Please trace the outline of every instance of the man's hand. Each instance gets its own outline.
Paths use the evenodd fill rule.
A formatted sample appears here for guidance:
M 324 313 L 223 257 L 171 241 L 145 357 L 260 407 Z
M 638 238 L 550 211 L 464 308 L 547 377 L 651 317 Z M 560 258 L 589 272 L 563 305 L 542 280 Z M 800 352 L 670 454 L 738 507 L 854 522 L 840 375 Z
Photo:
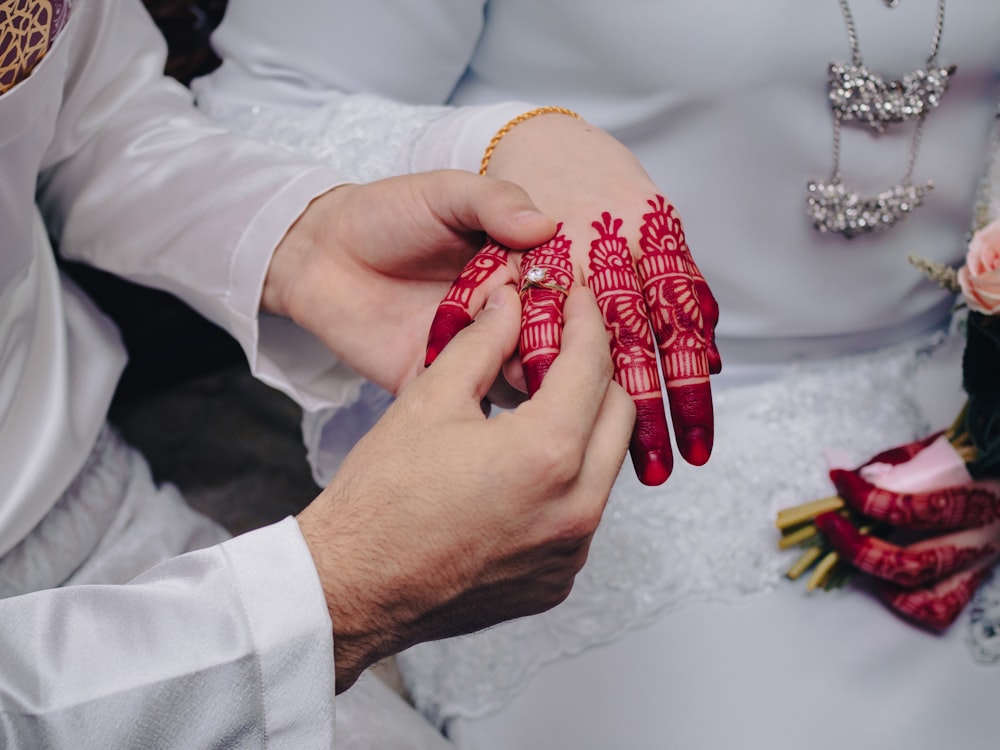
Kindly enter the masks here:
M 560 346 L 564 291 L 575 284 L 586 284 L 594 291 L 610 336 L 616 379 L 633 396 L 638 414 L 630 450 L 639 480 L 651 485 L 663 483 L 672 471 L 673 459 L 657 362 L 662 364 L 676 441 L 681 454 L 690 464 L 704 464 L 712 451 L 714 431 L 709 375 L 720 372 L 721 360 L 713 338 L 719 307 L 689 252 L 679 215 L 628 150 L 608 134 L 580 120 L 561 114 L 544 114 L 517 125 L 499 141 L 489 163 L 489 174 L 522 185 L 539 208 L 562 222 L 554 238 L 526 253 L 508 256 L 500 238 L 488 244 L 462 272 L 439 308 L 429 339 L 428 360 L 433 360 L 453 335 L 472 319 L 490 290 L 501 283 L 515 283 L 521 291 L 524 308 L 520 352 L 528 393 L 537 388 Z
M 262 295 L 262 309 L 288 317 L 319 337 L 335 354 L 369 379 L 395 394 L 423 369 L 424 346 L 435 308 L 465 264 L 483 244 L 485 232 L 512 248 L 530 248 L 550 239 L 557 225 L 537 211 L 523 190 L 507 182 L 456 171 L 441 171 L 337 188 L 315 199 L 287 234 L 272 258 Z
M 613 380 L 607 335 L 592 294 L 580 288 L 566 302 L 564 345 L 539 391 L 515 410 L 487 420 L 480 409 L 481 400 L 517 344 L 520 307 L 511 287 L 500 287 L 478 317 L 420 377 L 406 387 L 382 419 L 353 449 L 331 484 L 298 518 L 319 570 L 332 620 L 338 692 L 348 688 L 369 663 L 413 644 L 473 631 L 505 620 L 544 611 L 565 599 L 582 565 L 627 448 L 635 413 L 629 397 Z

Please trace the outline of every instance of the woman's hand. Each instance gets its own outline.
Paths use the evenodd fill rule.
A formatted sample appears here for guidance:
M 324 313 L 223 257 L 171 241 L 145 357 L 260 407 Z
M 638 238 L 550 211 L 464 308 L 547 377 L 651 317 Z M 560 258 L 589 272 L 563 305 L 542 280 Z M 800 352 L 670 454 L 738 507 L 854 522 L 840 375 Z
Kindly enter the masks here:
M 667 480 L 673 463 L 657 360 L 662 364 L 678 449 L 687 462 L 698 465 L 707 462 L 713 445 L 713 416 L 709 375 L 721 371 L 721 361 L 713 337 L 719 308 L 688 250 L 680 218 L 631 153 L 614 138 L 581 120 L 561 114 L 544 114 L 522 122 L 507 133 L 495 147 L 487 173 L 522 185 L 542 212 L 563 220 L 553 238 L 528 252 L 510 257 L 501 242 L 489 242 L 461 273 L 440 306 L 429 336 L 427 362 L 432 362 L 450 338 L 473 319 L 493 287 L 514 282 L 521 293 L 523 311 L 520 357 L 529 394 L 536 390 L 559 349 L 565 293 L 573 284 L 587 284 L 596 295 L 609 334 L 617 381 L 631 394 L 638 412 L 630 450 L 639 479 L 652 486 Z

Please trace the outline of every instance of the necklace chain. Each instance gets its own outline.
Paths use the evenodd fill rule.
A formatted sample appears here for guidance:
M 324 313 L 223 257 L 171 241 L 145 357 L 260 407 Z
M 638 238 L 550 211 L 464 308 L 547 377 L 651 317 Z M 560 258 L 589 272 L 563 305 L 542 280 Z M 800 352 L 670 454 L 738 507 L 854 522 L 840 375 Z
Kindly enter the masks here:
M 861 65 L 861 57 L 858 36 L 852 12 L 851 12 L 848 0 L 838 0 L 846 26 L 848 38 L 852 53 L 852 59 L 856 65 Z M 945 5 L 945 0 L 939 0 L 937 8 L 937 16 L 930 49 L 927 60 L 927 67 L 934 67 L 939 49 L 943 28 Z M 890 9 L 898 6 L 898 0 L 883 0 Z
M 851 54 L 851 63 L 833 62 L 828 68 L 829 96 L 833 114 L 833 167 L 828 181 L 810 181 L 807 187 L 808 212 L 817 231 L 840 233 L 849 238 L 890 228 L 916 208 L 933 188 L 932 181 L 913 186 L 912 176 L 920 146 L 925 118 L 930 111 L 938 106 L 956 68 L 939 66 L 937 60 L 942 35 L 946 0 L 938 0 L 935 26 L 925 67 L 915 69 L 899 80 L 887 81 L 866 67 L 861 54 L 858 34 L 848 0 L 838 0 L 844 18 Z M 840 169 L 842 130 L 844 123 L 853 123 L 880 134 L 890 127 L 911 120 L 916 120 L 907 159 L 906 169 L 901 181 L 874 196 L 864 197 L 843 185 Z M 888 8 L 895 8 L 899 0 L 883 0 Z

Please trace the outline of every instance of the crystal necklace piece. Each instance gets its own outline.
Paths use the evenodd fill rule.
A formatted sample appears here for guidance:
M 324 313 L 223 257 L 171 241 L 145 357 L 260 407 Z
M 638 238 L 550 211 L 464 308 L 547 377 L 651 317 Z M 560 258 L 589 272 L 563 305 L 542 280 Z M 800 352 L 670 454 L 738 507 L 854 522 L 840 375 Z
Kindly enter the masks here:
M 938 65 L 937 60 L 944 20 L 945 0 L 939 0 L 935 26 L 926 66 L 912 71 L 899 80 L 886 80 L 866 67 L 862 58 L 853 17 L 847 0 L 838 0 L 843 14 L 852 54 L 851 62 L 832 62 L 828 69 L 829 99 L 833 114 L 833 167 L 831 177 L 826 181 L 811 180 L 807 187 L 808 213 L 817 231 L 838 233 L 849 238 L 890 228 L 920 205 L 933 187 L 932 181 L 916 185 L 912 184 L 912 175 L 918 152 L 924 121 L 929 112 L 939 105 L 955 71 L 955 66 L 945 67 Z M 905 173 L 900 183 L 871 196 L 864 196 L 844 186 L 840 172 L 841 131 L 845 123 L 867 128 L 878 135 L 888 128 L 911 120 L 915 122 Z M 899 0 L 883 0 L 888 8 L 895 8 Z

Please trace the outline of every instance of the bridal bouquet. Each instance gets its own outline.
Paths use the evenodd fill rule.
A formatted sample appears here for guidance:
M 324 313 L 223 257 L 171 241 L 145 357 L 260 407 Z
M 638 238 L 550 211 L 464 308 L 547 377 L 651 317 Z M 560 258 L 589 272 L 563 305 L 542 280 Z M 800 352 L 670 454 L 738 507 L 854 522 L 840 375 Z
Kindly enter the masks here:
M 969 244 L 965 264 L 958 270 L 916 259 L 910 260 L 936 282 L 961 295 L 961 303 L 969 309 L 965 324 L 966 341 L 962 365 L 963 387 L 967 396 L 965 407 L 948 430 L 881 453 L 853 470 L 835 469 L 829 473 L 837 494 L 778 512 L 776 524 L 781 531 L 780 547 L 802 546 L 805 550 L 786 575 L 794 580 L 808 573 L 807 589 L 838 587 L 856 570 L 876 578 L 880 594 L 891 608 L 924 627 L 942 631 L 953 622 L 1000 557 L 1000 209 L 991 222 L 988 208 Z

